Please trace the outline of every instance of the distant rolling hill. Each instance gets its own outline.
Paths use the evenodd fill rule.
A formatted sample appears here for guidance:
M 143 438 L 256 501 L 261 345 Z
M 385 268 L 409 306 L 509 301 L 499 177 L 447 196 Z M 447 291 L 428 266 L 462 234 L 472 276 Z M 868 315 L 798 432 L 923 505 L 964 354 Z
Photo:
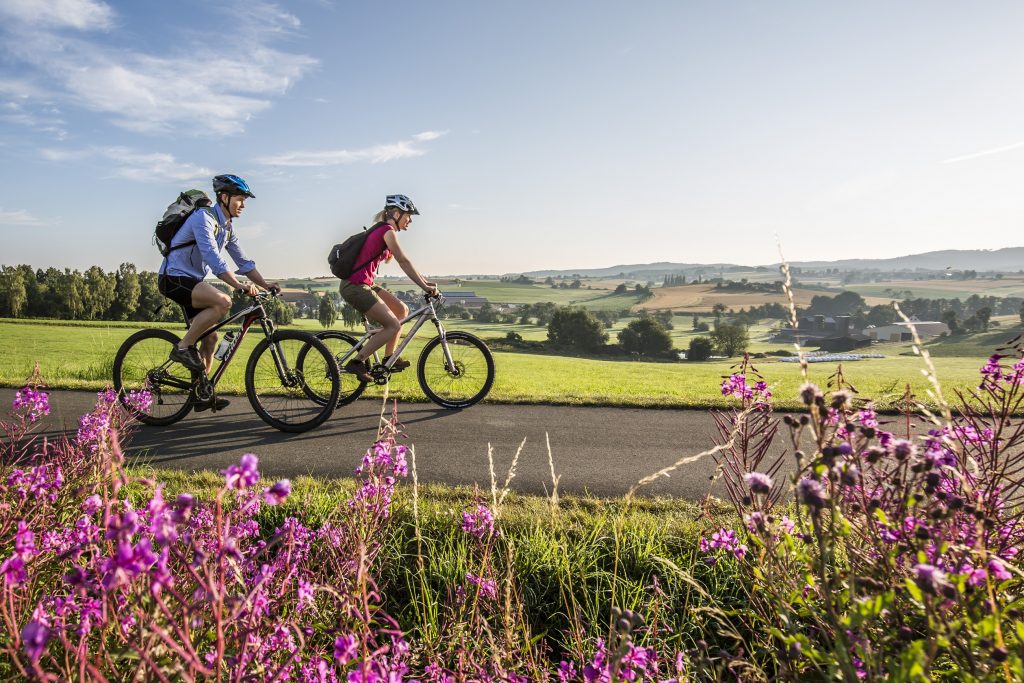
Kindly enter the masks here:
M 1008 272 L 1024 271 L 1024 246 L 994 250 L 946 250 L 882 259 L 851 259 L 832 261 L 795 261 L 790 263 L 791 267 L 810 268 L 837 268 L 842 271 L 851 270 L 879 270 L 883 271 L 912 270 L 942 271 L 946 269 Z M 756 266 L 717 263 L 710 264 L 660 262 L 658 263 L 620 265 L 602 268 L 588 268 L 568 270 L 545 270 L 522 273 L 529 277 L 623 277 L 641 280 L 656 280 L 670 274 L 715 274 L 733 271 L 778 271 L 779 263 Z

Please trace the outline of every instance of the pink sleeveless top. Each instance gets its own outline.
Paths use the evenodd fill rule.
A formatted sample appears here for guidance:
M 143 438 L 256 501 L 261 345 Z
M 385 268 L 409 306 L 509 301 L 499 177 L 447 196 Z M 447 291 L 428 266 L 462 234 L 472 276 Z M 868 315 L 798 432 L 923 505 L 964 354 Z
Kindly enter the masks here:
M 352 273 L 347 279 L 350 283 L 357 284 L 373 285 L 377 269 L 380 263 L 390 257 L 391 253 L 384 240 L 384 235 L 389 231 L 394 229 L 392 225 L 386 224 L 370 229 L 371 233 L 367 238 L 355 262 L 357 266 L 369 260 L 364 267 Z

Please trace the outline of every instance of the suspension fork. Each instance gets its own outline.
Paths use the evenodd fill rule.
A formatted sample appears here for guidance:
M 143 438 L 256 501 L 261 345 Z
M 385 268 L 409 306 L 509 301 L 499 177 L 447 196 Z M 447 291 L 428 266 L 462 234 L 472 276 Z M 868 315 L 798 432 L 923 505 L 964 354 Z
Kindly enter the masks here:
M 267 318 L 260 318 L 260 324 L 265 334 L 270 342 L 271 355 L 273 359 L 281 381 L 285 385 L 290 379 L 290 371 L 286 364 L 286 360 L 280 350 L 278 342 L 273 338 L 274 330 L 274 325 L 272 321 Z
M 442 323 L 435 316 L 432 321 L 437 329 L 441 341 L 441 345 L 445 359 L 446 365 L 450 372 L 456 372 L 457 369 L 449 348 L 447 342 L 446 331 Z

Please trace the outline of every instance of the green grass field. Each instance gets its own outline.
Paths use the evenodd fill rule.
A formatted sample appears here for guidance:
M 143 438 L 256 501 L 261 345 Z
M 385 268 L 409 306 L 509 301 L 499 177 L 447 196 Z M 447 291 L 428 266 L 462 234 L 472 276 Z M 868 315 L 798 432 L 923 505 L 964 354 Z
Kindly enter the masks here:
M 488 402 L 659 407 L 724 407 L 733 403 L 718 392 L 721 379 L 739 359 L 689 363 L 664 363 L 590 359 L 565 356 L 499 352 L 495 354 L 497 377 Z M 123 340 L 142 326 L 117 324 L 98 326 L 47 322 L 0 321 L 0 334 L 4 352 L 0 356 L 0 385 L 21 386 L 38 361 L 47 384 L 54 388 L 100 389 L 111 382 L 113 356 Z M 887 358 L 843 363 L 844 375 L 862 395 L 875 398 L 881 408 L 891 407 L 903 394 L 907 383 L 923 399 L 927 386 L 920 359 L 908 354 L 908 345 L 887 344 L 877 347 Z M 977 386 L 978 370 L 995 345 L 1005 340 L 1008 332 L 998 332 L 970 342 L 932 343 L 936 364 L 946 392 Z M 798 364 L 762 358 L 754 362 L 773 388 L 779 407 L 796 407 L 795 397 L 802 380 Z M 261 335 L 251 333 L 219 388 L 226 393 L 243 393 L 244 360 Z M 502 325 L 463 324 L 451 320 L 450 329 L 463 329 L 487 338 L 503 337 L 508 330 L 529 331 L 529 338 L 542 339 L 547 335 L 543 328 Z M 389 388 L 390 396 L 407 401 L 425 401 L 413 370 L 395 376 Z M 824 387 L 837 368 L 837 363 L 814 363 L 809 366 L 810 379 Z M 410 358 L 414 359 L 432 331 L 427 329 L 410 347 Z M 303 320 L 296 327 L 312 330 L 321 329 L 315 321 Z M 383 389 L 371 386 L 364 395 L 379 398 Z M 167 328 L 180 334 L 183 326 L 168 324 Z

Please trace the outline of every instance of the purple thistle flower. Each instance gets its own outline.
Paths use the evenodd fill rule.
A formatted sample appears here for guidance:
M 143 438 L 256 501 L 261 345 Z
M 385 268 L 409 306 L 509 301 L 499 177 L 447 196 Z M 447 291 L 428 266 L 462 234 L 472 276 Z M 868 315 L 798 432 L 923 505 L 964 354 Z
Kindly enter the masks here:
M 45 649 L 50 635 L 49 629 L 44 625 L 35 620 L 25 625 L 21 632 L 22 643 L 26 653 L 32 662 L 37 662 Z
M 797 482 L 797 492 L 799 501 L 816 510 L 825 506 L 827 498 L 819 481 L 806 477 Z
M 770 493 L 773 482 L 770 476 L 766 474 L 758 472 L 750 472 L 744 475 L 744 480 L 752 493 L 757 494 L 766 494 Z
M 287 479 L 283 479 L 278 481 L 264 492 L 264 501 L 269 505 L 277 505 L 284 502 L 291 492 L 291 482 Z
M 912 442 L 905 439 L 896 439 L 892 444 L 893 455 L 898 459 L 902 460 L 910 458 L 917 454 L 917 446 Z
M 802 403 L 809 406 L 815 403 L 819 398 L 823 398 L 823 395 L 819 388 L 813 383 L 807 382 L 800 387 L 799 394 Z

